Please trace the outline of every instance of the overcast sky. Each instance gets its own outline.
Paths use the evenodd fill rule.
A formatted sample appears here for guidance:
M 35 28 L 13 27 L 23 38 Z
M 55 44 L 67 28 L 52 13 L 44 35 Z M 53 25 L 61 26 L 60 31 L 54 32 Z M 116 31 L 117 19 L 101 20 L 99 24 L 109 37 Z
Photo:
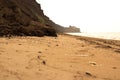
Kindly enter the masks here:
M 52 20 L 58 24 L 63 25 L 61 26 L 69 27 L 67 26 L 72 25 L 81 28 L 81 31 L 84 32 L 120 32 L 120 0 L 37 0 L 41 5 L 42 9 L 43 9 L 45 14 Z

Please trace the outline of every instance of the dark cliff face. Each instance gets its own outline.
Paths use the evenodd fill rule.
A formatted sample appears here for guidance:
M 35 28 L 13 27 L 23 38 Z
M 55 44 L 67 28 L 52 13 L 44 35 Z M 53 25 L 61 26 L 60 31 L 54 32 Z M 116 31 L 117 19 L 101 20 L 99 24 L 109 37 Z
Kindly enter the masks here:
M 0 36 L 8 35 L 12 35 L 25 36 L 23 35 L 30 36 L 45 36 L 43 35 L 50 36 L 57 36 L 56 33 L 56 32 L 53 27 L 55 27 L 55 23 L 50 20 L 49 19 L 48 17 L 44 15 L 43 10 L 41 9 L 39 4 L 37 4 L 35 0 L 0 0 Z M 52 22 L 52 26 L 51 24 Z

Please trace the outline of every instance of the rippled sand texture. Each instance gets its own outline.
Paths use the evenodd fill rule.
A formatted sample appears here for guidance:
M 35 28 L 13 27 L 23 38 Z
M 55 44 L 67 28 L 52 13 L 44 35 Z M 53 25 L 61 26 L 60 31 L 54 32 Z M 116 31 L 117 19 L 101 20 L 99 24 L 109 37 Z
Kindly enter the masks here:
M 15 37 L 8 39 L 10 38 L 0 38 L 0 80 L 120 80 L 120 41 L 106 40 L 91 38 L 83 37 L 79 37 L 67 35 L 58 35 L 58 37 Z

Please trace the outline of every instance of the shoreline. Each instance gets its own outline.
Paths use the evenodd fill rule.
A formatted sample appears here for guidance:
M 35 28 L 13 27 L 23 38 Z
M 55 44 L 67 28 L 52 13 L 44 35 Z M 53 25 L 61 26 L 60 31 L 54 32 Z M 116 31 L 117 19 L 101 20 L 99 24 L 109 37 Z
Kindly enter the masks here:
M 67 34 L 74 35 L 81 36 L 85 37 L 83 36 L 89 37 L 98 38 L 112 40 L 120 40 L 120 35 L 119 37 L 120 33 L 120 32 L 99 32 L 97 33 L 65 33 Z

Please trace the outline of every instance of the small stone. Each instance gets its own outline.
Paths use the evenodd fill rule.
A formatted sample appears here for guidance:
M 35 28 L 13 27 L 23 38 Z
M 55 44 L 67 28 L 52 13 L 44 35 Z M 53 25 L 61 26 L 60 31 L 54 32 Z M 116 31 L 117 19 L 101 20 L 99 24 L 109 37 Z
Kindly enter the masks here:
M 41 62 L 45 65 L 46 65 L 46 62 L 44 61 Z
M 40 59 L 40 56 L 37 56 L 38 59 Z
M 91 65 L 96 65 L 96 62 L 90 62 Z
M 38 71 L 43 71 L 40 69 L 38 69 Z
M 15 51 L 18 52 L 18 50 Z
M 57 43 L 56 46 L 59 46 Z
M 93 75 L 89 72 L 85 72 L 86 75 L 91 76 Z
M 113 69 L 117 69 L 117 67 L 112 67 Z
M 43 53 L 40 51 L 38 51 L 38 53 Z
M 29 67 L 27 66 L 24 68 L 29 69 Z
M 84 45 L 81 45 L 81 47 L 84 47 Z
M 50 45 L 47 46 L 50 47 Z

